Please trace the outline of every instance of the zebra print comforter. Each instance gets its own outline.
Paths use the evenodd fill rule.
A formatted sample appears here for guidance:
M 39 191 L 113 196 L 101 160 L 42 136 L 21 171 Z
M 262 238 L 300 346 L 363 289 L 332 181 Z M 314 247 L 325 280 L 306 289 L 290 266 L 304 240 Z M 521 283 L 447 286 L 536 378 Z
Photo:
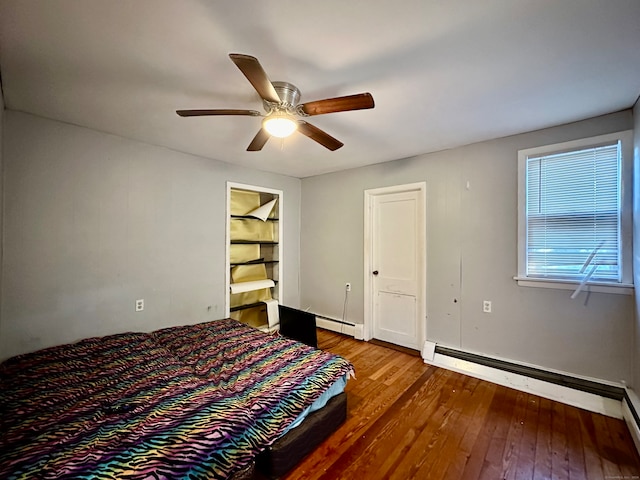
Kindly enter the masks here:
M 225 478 L 250 463 L 256 454 L 277 439 L 291 422 L 335 381 L 351 372 L 352 366 L 342 358 L 278 336 L 268 335 L 230 319 L 201 324 L 169 328 L 150 333 L 127 333 L 85 340 L 15 357 L 0 364 L 0 479 L 198 479 Z

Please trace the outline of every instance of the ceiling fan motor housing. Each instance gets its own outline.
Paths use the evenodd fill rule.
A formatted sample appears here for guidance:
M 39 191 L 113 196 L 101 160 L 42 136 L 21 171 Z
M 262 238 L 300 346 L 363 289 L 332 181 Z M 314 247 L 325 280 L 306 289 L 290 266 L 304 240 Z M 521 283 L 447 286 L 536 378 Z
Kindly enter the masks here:
M 273 81 L 272 84 L 278 95 L 281 101 L 280 106 L 286 109 L 295 109 L 295 108 L 299 101 L 301 96 L 300 91 L 296 86 L 287 82 Z M 264 107 L 268 111 L 273 111 L 276 107 L 273 103 L 263 100 Z

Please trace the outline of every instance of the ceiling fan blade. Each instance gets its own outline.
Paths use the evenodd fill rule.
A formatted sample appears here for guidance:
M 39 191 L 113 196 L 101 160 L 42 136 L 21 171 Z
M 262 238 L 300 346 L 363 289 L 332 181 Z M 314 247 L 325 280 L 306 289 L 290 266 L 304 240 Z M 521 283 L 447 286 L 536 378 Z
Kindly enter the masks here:
M 184 117 L 199 116 L 233 115 L 261 116 L 260 112 L 253 110 L 220 109 L 198 109 L 196 110 L 177 110 L 176 113 L 180 116 Z
M 302 120 L 298 120 L 298 131 L 313 140 L 330 150 L 334 151 L 342 147 L 344 144 L 320 129 Z
M 373 108 L 375 106 L 373 98 L 370 93 L 363 93 L 359 94 L 333 98 L 309 102 L 300 105 L 304 113 L 310 116 L 345 111 L 367 109 Z
M 231 59 L 242 72 L 258 93 L 262 99 L 275 103 L 280 103 L 280 99 L 276 91 L 263 68 L 255 57 L 242 54 L 229 54 Z
M 256 135 L 247 148 L 247 151 L 260 151 L 266 143 L 270 136 L 268 132 L 262 128 L 261 128 Z

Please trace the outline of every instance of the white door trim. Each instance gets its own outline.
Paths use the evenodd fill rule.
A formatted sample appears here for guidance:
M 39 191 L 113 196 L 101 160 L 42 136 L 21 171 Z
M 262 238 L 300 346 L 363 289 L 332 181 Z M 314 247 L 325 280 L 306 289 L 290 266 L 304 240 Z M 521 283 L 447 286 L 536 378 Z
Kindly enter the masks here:
M 373 316 L 375 298 L 371 273 L 373 269 L 372 262 L 372 244 L 374 236 L 371 230 L 373 224 L 372 213 L 373 200 L 375 196 L 413 191 L 419 192 L 421 206 L 423 210 L 422 225 L 417 226 L 419 234 L 419 247 L 423 253 L 421 257 L 419 266 L 421 286 L 418 291 L 417 300 L 418 332 L 418 345 L 422 345 L 426 338 L 426 274 L 427 270 L 426 243 L 427 222 L 426 215 L 427 210 L 426 199 L 426 182 L 415 183 L 364 190 L 364 312 L 363 339 L 367 341 L 373 338 Z

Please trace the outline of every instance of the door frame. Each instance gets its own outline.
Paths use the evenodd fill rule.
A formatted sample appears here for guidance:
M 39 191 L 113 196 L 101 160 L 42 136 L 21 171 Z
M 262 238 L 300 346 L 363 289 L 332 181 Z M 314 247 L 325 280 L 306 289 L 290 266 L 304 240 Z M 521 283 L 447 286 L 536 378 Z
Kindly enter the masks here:
M 375 197 L 391 194 L 416 191 L 419 195 L 418 201 L 419 207 L 422 211 L 418 216 L 418 242 L 417 251 L 424 252 L 418 260 L 420 273 L 419 280 L 420 284 L 416 298 L 417 304 L 416 310 L 418 329 L 418 345 L 422 346 L 426 338 L 427 258 L 427 216 L 427 202 L 426 182 L 413 183 L 364 190 L 364 270 L 363 274 L 364 282 L 364 310 L 363 339 L 367 341 L 373 339 L 373 317 L 375 297 L 374 284 L 372 280 L 373 263 L 373 242 L 374 236 L 372 231 L 373 221 L 373 206 Z

